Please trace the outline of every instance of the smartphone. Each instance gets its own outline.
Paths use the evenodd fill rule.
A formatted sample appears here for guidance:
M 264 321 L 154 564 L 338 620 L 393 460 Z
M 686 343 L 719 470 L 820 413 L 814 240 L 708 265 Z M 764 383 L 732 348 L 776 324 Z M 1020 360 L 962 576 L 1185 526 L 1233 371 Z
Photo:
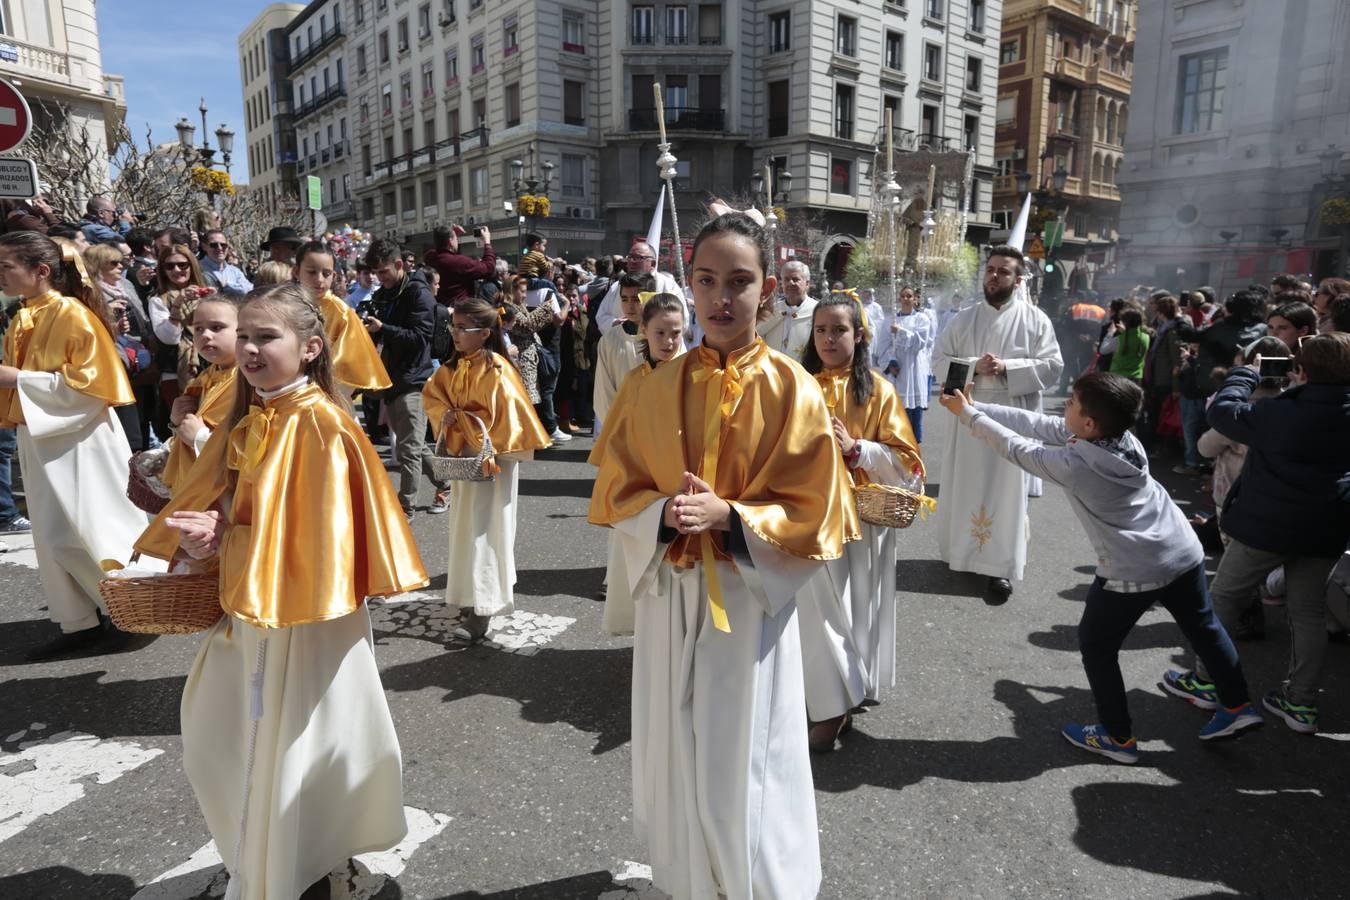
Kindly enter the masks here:
M 1292 366 L 1292 359 L 1288 357 L 1263 357 L 1260 362 L 1259 373 L 1261 378 L 1281 378 L 1289 376 Z
M 958 361 L 952 361 L 949 365 L 948 372 L 941 391 L 945 395 L 951 395 L 957 390 L 964 390 L 969 380 L 969 375 L 971 367 L 969 363 Z
M 639 330 L 637 323 L 625 319 L 622 323 L 622 327 L 625 333 L 629 335 L 637 335 Z

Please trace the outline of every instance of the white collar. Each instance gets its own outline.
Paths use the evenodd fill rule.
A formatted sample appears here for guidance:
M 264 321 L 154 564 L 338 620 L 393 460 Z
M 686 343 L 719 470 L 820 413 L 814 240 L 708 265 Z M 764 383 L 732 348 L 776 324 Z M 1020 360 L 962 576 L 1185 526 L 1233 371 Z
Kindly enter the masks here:
M 301 375 L 298 379 L 277 389 L 268 391 L 260 390 L 256 391 L 257 395 L 265 402 L 269 401 L 284 394 L 297 390 L 305 386 L 309 383 L 309 377 L 306 375 Z

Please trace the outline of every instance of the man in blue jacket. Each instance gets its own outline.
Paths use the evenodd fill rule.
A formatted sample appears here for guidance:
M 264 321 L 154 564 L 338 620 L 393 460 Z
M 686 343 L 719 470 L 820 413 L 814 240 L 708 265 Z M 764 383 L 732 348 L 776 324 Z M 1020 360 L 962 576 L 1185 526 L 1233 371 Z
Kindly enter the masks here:
M 1327 642 L 1325 597 L 1328 575 L 1350 541 L 1350 404 L 1350 333 L 1303 338 L 1296 356 L 1295 386 L 1275 397 L 1248 402 L 1259 381 L 1259 364 L 1234 368 L 1209 409 L 1208 422 L 1218 433 L 1249 446 L 1244 465 L 1225 502 L 1222 514 L 1223 530 L 1231 537 L 1210 590 L 1217 613 L 1228 629 L 1236 625 L 1237 614 L 1271 570 L 1283 565 L 1287 590 L 1287 613 L 1291 628 L 1290 664 L 1284 688 L 1267 693 L 1262 704 L 1298 733 L 1316 733 L 1319 678 Z M 1206 709 L 1215 701 L 1212 687 L 1202 665 L 1168 682 L 1167 689 Z

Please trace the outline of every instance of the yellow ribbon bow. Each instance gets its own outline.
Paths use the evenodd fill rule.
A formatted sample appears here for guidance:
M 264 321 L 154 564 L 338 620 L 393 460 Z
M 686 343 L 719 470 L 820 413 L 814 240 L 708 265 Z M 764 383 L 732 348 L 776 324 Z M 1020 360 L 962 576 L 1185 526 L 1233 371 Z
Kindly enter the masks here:
M 832 295 L 841 295 L 851 299 L 858 309 L 864 338 L 870 341 L 872 331 L 866 310 L 856 289 L 854 288 L 831 290 Z
M 452 374 L 450 392 L 451 396 L 462 401 L 467 394 L 469 373 L 473 361 L 471 357 L 460 357 L 457 361 L 455 370 Z
M 849 379 L 848 375 L 841 376 L 827 371 L 817 373 L 816 378 L 822 389 L 827 407 L 833 415 L 843 406 L 844 392 Z
M 692 375 L 695 383 L 707 382 L 704 412 L 705 418 L 704 451 L 701 467 L 700 477 L 715 489 L 722 430 L 743 393 L 743 388 L 740 383 L 741 373 L 734 365 L 728 364 L 725 369 L 701 368 Z M 710 614 L 715 628 L 725 633 L 731 632 L 715 564 L 715 546 L 711 532 L 704 531 L 700 536 L 701 554 L 708 583 Z
M 270 436 L 270 424 L 276 412 L 273 408 L 254 407 L 231 429 L 227 459 L 227 467 L 237 471 L 242 475 L 250 473 L 261 461 L 267 449 Z

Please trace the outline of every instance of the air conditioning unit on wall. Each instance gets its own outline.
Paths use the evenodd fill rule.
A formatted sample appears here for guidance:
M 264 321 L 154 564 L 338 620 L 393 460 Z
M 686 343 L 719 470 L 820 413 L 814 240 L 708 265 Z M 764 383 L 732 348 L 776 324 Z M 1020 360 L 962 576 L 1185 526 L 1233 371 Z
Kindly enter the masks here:
M 583 219 L 593 219 L 596 217 L 594 207 L 583 207 L 571 206 L 567 208 L 567 215 L 572 218 Z

